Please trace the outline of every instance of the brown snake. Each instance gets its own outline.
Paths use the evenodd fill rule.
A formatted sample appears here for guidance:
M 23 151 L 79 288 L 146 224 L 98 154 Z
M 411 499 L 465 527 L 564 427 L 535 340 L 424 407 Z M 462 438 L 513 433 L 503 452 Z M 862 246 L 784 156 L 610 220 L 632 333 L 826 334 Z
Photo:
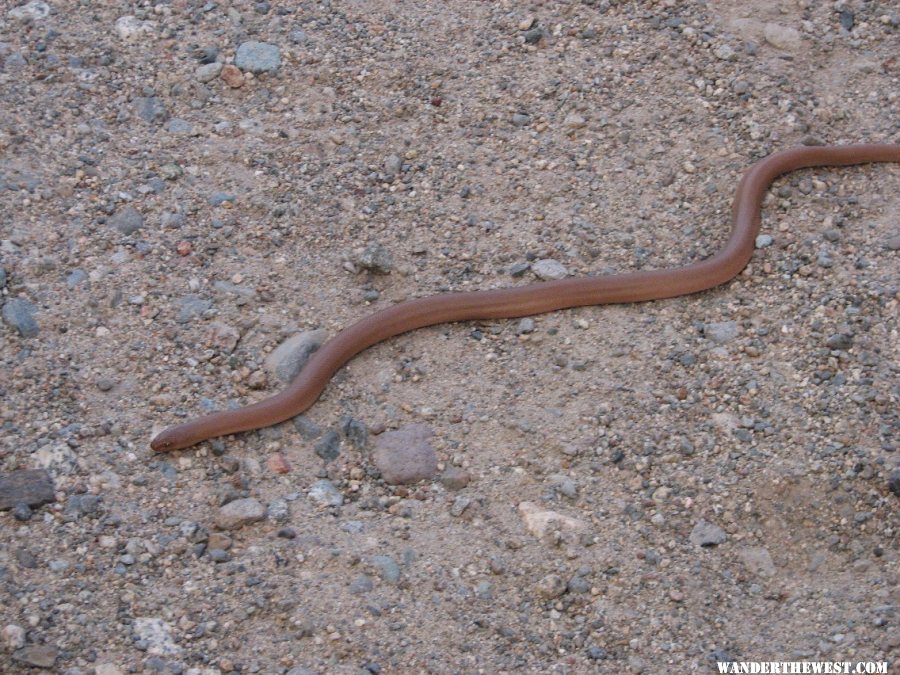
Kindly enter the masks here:
M 279 394 L 242 408 L 210 414 L 164 430 L 152 440 L 151 447 L 159 452 L 182 449 L 208 439 L 276 424 L 303 412 L 316 401 L 335 372 L 357 354 L 376 343 L 405 332 L 440 323 L 520 317 L 580 306 L 653 300 L 694 293 L 720 285 L 735 277 L 750 261 L 759 227 L 761 205 L 769 185 L 779 175 L 802 168 L 882 162 L 900 162 L 900 144 L 866 144 L 862 145 L 794 147 L 772 154 L 755 163 L 743 176 L 737 188 L 732 208 L 732 232 L 724 248 L 710 258 L 683 267 L 612 275 L 572 278 L 503 289 L 439 294 L 407 301 L 379 311 L 346 328 L 316 351 L 291 384 Z

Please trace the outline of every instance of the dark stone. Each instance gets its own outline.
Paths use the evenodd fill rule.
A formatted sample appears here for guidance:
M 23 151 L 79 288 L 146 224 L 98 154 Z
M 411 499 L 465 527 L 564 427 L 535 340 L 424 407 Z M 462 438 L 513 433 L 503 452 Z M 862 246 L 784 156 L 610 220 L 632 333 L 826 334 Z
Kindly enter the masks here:
M 327 432 L 315 446 L 315 451 L 318 456 L 327 462 L 332 461 L 338 457 L 340 452 L 340 437 L 338 433 L 332 430 Z
M 55 501 L 55 488 L 52 478 L 47 471 L 40 469 L 34 470 L 18 470 L 0 477 L 0 510 L 10 509 L 20 504 L 24 504 L 31 508 Z

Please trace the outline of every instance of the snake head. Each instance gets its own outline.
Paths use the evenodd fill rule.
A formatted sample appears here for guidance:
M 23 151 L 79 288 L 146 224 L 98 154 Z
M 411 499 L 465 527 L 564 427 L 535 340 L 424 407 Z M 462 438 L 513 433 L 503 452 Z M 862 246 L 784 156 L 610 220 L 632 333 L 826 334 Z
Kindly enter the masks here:
M 171 432 L 171 429 L 166 429 L 153 438 L 150 445 L 153 450 L 159 452 L 165 452 L 177 449 L 177 443 Z

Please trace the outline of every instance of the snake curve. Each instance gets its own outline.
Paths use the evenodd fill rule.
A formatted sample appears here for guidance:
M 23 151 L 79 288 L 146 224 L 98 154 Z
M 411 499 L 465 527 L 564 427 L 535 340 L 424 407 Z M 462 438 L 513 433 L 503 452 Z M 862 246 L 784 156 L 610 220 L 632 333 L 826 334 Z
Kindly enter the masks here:
M 522 317 L 580 306 L 644 301 L 674 297 L 699 292 L 727 282 L 741 272 L 750 260 L 760 224 L 762 202 L 770 183 L 780 175 L 803 168 L 883 162 L 900 162 L 900 144 L 861 144 L 828 146 L 799 146 L 773 153 L 752 165 L 739 181 L 732 207 L 732 230 L 726 245 L 710 258 L 683 267 L 600 276 L 578 277 L 501 289 L 437 294 L 400 303 L 374 313 L 343 330 L 317 350 L 289 386 L 280 393 L 242 408 L 214 413 L 165 429 L 152 440 L 151 447 L 157 451 L 171 451 L 186 448 L 208 439 L 269 426 L 286 420 L 306 410 L 317 400 L 334 373 L 358 353 L 377 343 L 405 332 L 440 323 Z

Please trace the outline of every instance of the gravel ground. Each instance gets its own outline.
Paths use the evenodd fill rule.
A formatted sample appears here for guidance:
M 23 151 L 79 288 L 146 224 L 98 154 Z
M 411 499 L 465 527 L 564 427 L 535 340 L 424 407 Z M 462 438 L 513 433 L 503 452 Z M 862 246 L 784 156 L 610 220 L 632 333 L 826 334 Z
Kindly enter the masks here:
M 352 360 L 305 417 L 165 456 L 148 449 L 155 431 L 203 412 L 259 399 L 282 388 L 279 345 L 296 333 L 307 346 L 381 307 L 434 292 L 510 286 L 558 276 L 677 266 L 708 256 L 725 240 L 732 187 L 753 160 L 798 143 L 899 142 L 898 6 L 890 1 L 512 2 L 345 0 L 310 2 L 7 0 L 0 3 L 0 477 L 1 672 L 118 673 L 465 673 L 710 672 L 724 659 L 897 660 L 900 643 L 898 544 L 898 275 L 900 167 L 886 165 L 797 172 L 776 182 L 765 203 L 763 232 L 750 268 L 728 285 L 696 296 L 637 305 L 581 308 L 528 319 L 438 326 L 395 338 Z

